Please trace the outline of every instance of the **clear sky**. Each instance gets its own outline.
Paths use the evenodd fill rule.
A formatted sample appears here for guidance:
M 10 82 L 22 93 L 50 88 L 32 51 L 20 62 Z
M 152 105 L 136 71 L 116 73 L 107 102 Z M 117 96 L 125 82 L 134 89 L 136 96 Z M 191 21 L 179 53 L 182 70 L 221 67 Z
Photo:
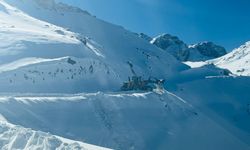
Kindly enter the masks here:
M 250 0 L 59 0 L 79 7 L 102 19 L 115 24 L 121 25 L 130 30 L 138 33 L 142 32 L 151 36 L 155 36 L 161 33 L 169 33 L 177 36 L 187 43 L 190 44 L 202 41 L 212 41 L 218 44 L 225 46 L 229 51 L 234 48 L 239 46 L 250 40 Z

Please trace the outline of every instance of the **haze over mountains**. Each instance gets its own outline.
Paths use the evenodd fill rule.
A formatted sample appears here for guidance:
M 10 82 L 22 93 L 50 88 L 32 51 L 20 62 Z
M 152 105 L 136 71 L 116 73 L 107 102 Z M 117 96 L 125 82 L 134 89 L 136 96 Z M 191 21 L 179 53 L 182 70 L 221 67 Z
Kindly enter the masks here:
M 80 9 L 50 0 L 0 0 L 0 66 L 0 149 L 107 149 L 103 147 L 114 149 L 170 149 L 174 150 L 197 149 L 224 149 L 233 150 L 237 149 L 246 150 L 250 148 L 250 90 L 249 65 L 249 43 L 227 54 L 224 48 L 211 42 L 204 42 L 190 46 L 186 44 L 177 37 L 167 34 L 152 38 L 144 34 L 136 34 L 116 25 L 103 21 Z M 151 91 L 132 90 L 123 92 L 120 87 L 132 77 L 137 77 L 144 80 L 152 78 L 166 81 L 161 87 L 157 87 Z M 82 142 L 90 143 L 94 145 L 86 144 Z

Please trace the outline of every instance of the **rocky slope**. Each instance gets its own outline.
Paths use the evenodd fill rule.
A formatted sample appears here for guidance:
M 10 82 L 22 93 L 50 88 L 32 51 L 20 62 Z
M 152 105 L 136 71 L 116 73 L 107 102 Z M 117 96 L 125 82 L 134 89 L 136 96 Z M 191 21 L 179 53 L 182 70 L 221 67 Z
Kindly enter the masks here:
M 227 53 L 225 49 L 221 46 L 215 44 L 211 42 L 203 42 L 193 45 L 189 45 L 189 46 L 179 39 L 178 37 L 170 35 L 171 34 L 163 34 L 159 36 L 154 38 L 151 42 L 151 43 L 164 50 L 168 52 L 174 56 L 176 58 L 181 61 L 203 61 L 220 57 L 226 54 Z
M 81 66 L 85 66 L 85 69 L 92 68 L 93 72 L 97 70 L 101 72 L 89 74 L 86 78 L 81 75 L 81 83 L 78 78 L 74 78 L 69 85 L 79 87 L 80 83 L 84 84 L 86 87 L 98 84 L 92 91 L 119 89 L 122 84 L 128 77 L 133 75 L 131 71 L 131 63 L 137 75 L 146 78 L 153 76 L 159 78 L 165 78 L 188 68 L 189 67 L 177 61 L 174 57 L 160 50 L 146 41 L 140 38 L 135 34 L 121 27 L 102 21 L 79 9 L 63 4 L 57 4 L 52 1 L 38 1 L 0 0 L 0 27 L 0 38 L 3 42 L 0 45 L 0 67 L 3 68 L 12 64 L 20 61 L 28 66 L 29 62 L 23 62 L 30 58 L 45 59 L 52 59 L 61 60 L 67 57 L 78 58 L 80 63 L 77 70 Z M 26 80 L 14 80 L 9 75 L 14 76 L 20 74 L 20 67 L 16 67 L 16 70 L 11 70 L 11 74 L 6 70 L 0 74 L 1 82 L 5 83 L 6 81 L 20 85 L 27 83 L 21 83 Z M 28 84 L 34 89 L 41 89 L 49 84 L 49 80 L 44 79 L 44 75 L 42 84 Z M 53 73 L 56 68 L 65 68 L 64 63 L 58 65 L 57 61 L 50 61 L 50 66 L 55 66 Z M 59 80 L 59 76 L 54 76 L 53 85 L 63 84 L 61 82 L 55 83 Z M 90 60 L 94 63 L 90 68 L 85 64 L 85 60 Z M 94 68 L 97 64 L 102 64 L 106 69 Z M 2 90 L 9 89 L 8 84 L 2 84 Z M 12 88 L 21 89 L 17 86 L 13 86 Z M 37 62 L 36 66 L 41 66 Z M 30 64 L 35 68 L 35 65 Z M 33 69 L 38 71 L 40 69 Z

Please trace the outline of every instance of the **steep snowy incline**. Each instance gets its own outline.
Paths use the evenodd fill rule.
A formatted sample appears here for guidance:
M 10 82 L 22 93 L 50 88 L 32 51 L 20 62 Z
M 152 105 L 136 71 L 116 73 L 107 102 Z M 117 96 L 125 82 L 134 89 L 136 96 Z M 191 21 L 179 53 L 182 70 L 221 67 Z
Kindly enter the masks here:
M 23 67 L 36 64 L 47 62 L 59 61 L 68 57 L 65 57 L 54 59 L 37 58 L 36 58 L 35 57 L 31 58 L 26 58 L 11 62 L 12 63 L 0 65 L 0 71 L 1 73 L 4 72 L 10 71 L 21 68 L 22 67 Z
M 45 8 L 37 3 L 37 0 L 18 1 L 16 0 L 6 0 L 6 1 L 22 10 L 32 16 L 39 19 L 52 23 L 56 25 L 61 26 L 73 32 L 80 34 L 82 39 L 83 43 L 90 44 L 98 48 L 102 55 L 106 56 L 105 58 L 109 59 L 109 62 L 116 63 L 120 61 L 124 63 L 130 61 L 136 65 L 146 65 L 143 63 L 147 62 L 147 58 L 155 59 L 155 57 L 164 58 L 166 59 L 157 65 L 165 66 L 165 70 L 175 70 L 181 69 L 180 64 L 171 56 L 165 53 L 141 38 L 136 34 L 126 30 L 122 27 L 114 25 L 98 19 L 85 12 L 71 6 L 68 6 L 64 4 L 59 4 L 49 5 Z M 143 68 L 149 67 L 148 65 Z M 151 67 L 155 67 L 153 64 Z
M 111 67 L 99 60 L 88 58 L 62 57 L 60 58 L 51 59 L 35 58 L 27 58 L 19 60 L 13 62 L 8 64 L 0 65 L 0 92 L 15 92 L 58 93 L 78 93 L 83 91 L 87 92 L 106 91 L 119 91 L 124 79 L 119 76 Z M 228 76 L 230 73 L 230 71 L 223 69 L 218 68 L 213 65 L 207 65 L 200 68 L 196 68 L 187 70 L 177 73 L 173 76 L 168 76 L 166 80 L 167 83 L 166 86 L 169 86 L 169 82 L 186 82 L 192 80 L 204 79 L 209 76 Z M 123 76 L 130 76 L 131 72 L 123 72 Z
M 47 51 L 51 51 L 51 55 L 53 58 L 53 48 L 57 46 L 61 48 L 60 52 L 66 51 L 63 45 L 79 45 L 81 42 L 76 38 L 76 34 L 68 31 L 63 28 L 39 20 L 31 17 L 14 7 L 13 7 L 8 4 L 3 0 L 0 0 L 0 41 L 1 39 L 0 48 L 0 53 L 1 63 L 14 60 L 17 58 L 21 58 L 27 56 L 33 56 L 42 55 L 46 56 Z M 44 45 L 43 50 L 39 49 L 39 45 Z M 74 47 L 76 48 L 77 46 L 72 47 L 72 51 L 74 51 Z M 42 50 L 44 54 L 39 54 Z M 75 52 L 71 52 L 72 56 Z
M 173 92 L 179 96 L 186 99 L 188 103 L 191 103 L 196 108 L 201 111 L 207 116 L 214 121 L 219 125 L 223 126 L 223 128 L 243 141 L 249 145 L 250 145 L 250 101 L 249 99 L 250 95 L 249 90 L 250 86 L 250 81 L 249 77 L 210 77 L 210 78 L 181 83 L 177 84 L 176 88 L 171 90 Z
M 79 82 L 77 84 L 89 82 L 85 87 L 87 90 L 87 85 L 103 85 L 91 90 L 98 91 L 108 87 L 115 89 L 119 89 L 123 81 L 127 80 L 128 77 L 133 75 L 131 71 L 131 67 L 135 70 L 136 74 L 145 78 L 151 76 L 164 79 L 188 68 L 189 67 L 179 62 L 172 56 L 159 49 L 153 45 L 142 39 L 135 34 L 124 29 L 124 28 L 102 21 L 79 9 L 63 4 L 57 4 L 52 1 L 26 0 L 27 1 L 13 0 L 1 0 L 0 19 L 4 23 L 8 25 L 6 31 L 2 32 L 2 38 L 9 39 L 2 43 L 1 49 L 3 53 L 0 56 L 1 71 L 0 78 L 12 83 L 12 79 L 6 76 L 8 70 L 14 76 L 20 73 L 20 68 L 31 66 L 35 68 L 44 62 L 37 63 L 41 60 L 52 59 L 62 59 L 66 57 L 79 58 L 80 62 L 77 67 L 85 65 L 86 60 L 90 60 L 102 64 L 112 72 L 107 76 L 108 69 L 102 69 L 98 73 L 94 73 L 85 78 L 86 81 L 78 82 L 80 80 L 71 80 L 73 84 Z M 54 66 L 58 65 L 58 61 L 46 62 Z M 13 68 L 6 69 L 1 68 L 16 66 L 17 71 Z M 60 81 L 56 75 L 54 83 Z M 61 85 L 61 87 L 68 88 L 59 83 L 54 85 Z M 84 68 L 93 71 L 93 67 L 89 66 L 91 68 Z M 48 85 L 47 80 L 44 80 L 44 85 Z M 20 67 L 15 65 L 21 61 Z M 32 89 L 40 89 L 34 85 Z M 35 63 L 30 59 L 36 59 Z M 23 80 L 19 80 L 21 86 Z M 1 89 L 10 89 L 3 87 Z M 25 74 L 23 77 L 27 79 Z M 15 85 L 11 88 L 15 89 Z M 60 87 L 53 87 L 55 89 Z M 6 82 L 5 85 L 9 86 Z M 113 87 L 113 81 L 115 84 Z
M 45 133 L 40 131 L 36 131 L 29 129 L 24 128 L 20 126 L 13 125 L 4 120 L 0 120 L 0 149 L 7 150 L 7 149 L 11 150 L 15 149 L 30 150 L 36 150 L 40 149 L 47 150 L 67 150 L 65 149 L 72 150 L 109 150 L 106 148 L 104 148 L 88 144 L 67 139 L 49 134 L 50 133 Z
M 53 149 L 57 147 L 64 149 L 84 148 L 95 149 L 100 148 L 81 143 L 85 142 L 110 148 L 119 149 L 167 149 L 176 150 L 197 149 L 212 150 L 210 149 L 245 150 L 250 150 L 250 125 L 249 78 L 233 77 L 228 76 L 230 72 L 212 65 L 206 65 L 200 68 L 190 68 L 178 61 L 167 52 L 149 43 L 150 37 L 133 33 L 123 28 L 98 19 L 88 13 L 77 8 L 62 4 L 58 4 L 53 0 L 0 0 L 0 37 L 3 41 L 0 46 L 0 118 L 5 118 L 0 123 L 0 148 L 22 149 L 26 146 L 31 149 L 38 147 L 46 149 Z M 125 92 L 109 92 L 119 90 L 123 82 L 134 73 L 146 79 L 151 76 L 161 79 L 166 79 L 166 89 L 170 91 L 163 90 L 145 93 Z M 189 46 L 175 38 L 173 44 L 180 44 L 185 48 Z M 204 43 L 198 46 L 193 46 L 196 51 L 199 46 L 203 49 L 209 47 Z M 249 52 L 246 46 L 242 55 Z M 12 94 L 14 93 L 34 93 L 32 94 Z M 95 93 L 80 93 L 83 92 L 95 92 L 102 91 Z M 48 94 L 50 93 L 65 93 L 63 94 Z
M 207 150 L 216 149 L 222 149 L 233 150 L 238 149 L 245 150 L 249 149 L 248 145 L 243 142 L 215 122 L 211 119 L 203 115 L 202 111 L 197 111 L 186 101 L 171 93 L 166 91 L 161 95 L 153 93 L 94 93 L 90 94 L 58 95 L 53 94 L 47 95 L 34 95 L 30 94 L 24 95 L 10 95 L 0 96 L 0 114 L 13 124 L 18 124 L 26 128 L 47 132 L 74 140 L 81 141 L 110 148 L 119 149 L 164 149 L 168 148 L 172 150 L 201 149 Z
M 50 59 L 34 58 L 27 58 L 15 61 L 9 64 L 0 65 L 0 86 L 1 92 L 26 92 L 59 93 L 73 93 L 85 91 L 86 92 L 91 92 L 99 90 L 104 91 L 118 91 L 123 81 L 108 65 L 97 59 L 86 58 L 64 57 L 61 58 Z
M 53 25 L 49 23 L 38 20 L 27 15 L 21 11 L 13 7 L 8 4 L 3 0 L 1 0 L 0 3 L 0 18 L 1 18 L 0 22 L 1 28 L 0 27 L 1 35 L 1 40 L 7 40 L 2 37 L 8 37 L 14 39 L 7 39 L 12 42 L 25 41 L 25 40 L 30 41 L 47 43 L 51 42 L 58 43 L 72 43 L 76 44 L 81 42 L 75 38 L 75 33 L 70 32 L 60 27 Z
M 185 64 L 186 64 L 193 68 L 197 68 L 208 64 L 213 64 L 217 66 L 218 67 L 230 70 L 233 74 L 241 76 L 250 76 L 250 42 L 248 42 L 243 45 L 229 53 L 228 54 L 216 59 L 206 60 L 208 61 L 192 62 L 185 62 Z
M 54 0 L 49 0 L 48 5 L 45 6 L 41 5 L 39 0 L 28 0 L 24 1 L 14 0 L 4 0 L 7 2 L 27 13 L 31 16 L 51 23 L 65 28 L 70 31 L 80 34 L 78 37 L 83 43 L 93 50 L 97 54 L 105 57 L 107 61 L 114 63 L 120 62 L 127 63 L 127 61 L 132 61 L 136 65 L 146 65 L 142 62 L 147 62 L 147 58 L 155 59 L 155 57 L 168 58 L 160 63 L 159 64 L 165 65 L 165 70 L 175 70 L 182 69 L 181 65 L 171 56 L 165 53 L 154 46 L 150 44 L 146 41 L 140 38 L 136 34 L 124 29 L 123 27 L 117 26 L 98 19 L 84 11 L 65 4 L 57 4 L 52 1 Z M 170 66 L 171 63 L 174 66 Z M 167 69 L 170 67 L 172 69 Z M 147 68 L 146 66 L 143 68 Z
M 235 74 L 240 75 L 246 76 L 250 76 L 250 42 L 248 42 L 238 48 L 233 50 L 233 51 L 226 55 L 220 58 L 213 60 L 207 62 L 209 63 L 213 63 L 219 67 L 228 69 Z

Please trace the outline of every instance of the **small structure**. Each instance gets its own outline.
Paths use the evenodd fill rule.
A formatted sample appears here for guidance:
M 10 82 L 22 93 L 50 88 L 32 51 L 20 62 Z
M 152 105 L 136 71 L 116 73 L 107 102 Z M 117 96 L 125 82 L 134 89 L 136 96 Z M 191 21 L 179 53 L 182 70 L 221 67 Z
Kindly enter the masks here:
M 74 59 L 68 58 L 67 62 L 72 65 L 76 64 L 76 61 L 72 60 Z
M 128 77 L 128 81 L 123 83 L 122 87 L 121 88 L 122 91 L 131 91 L 135 90 L 148 91 L 153 91 L 155 89 L 159 88 L 163 88 L 163 83 L 164 85 L 165 80 L 160 80 L 156 78 L 150 76 L 148 80 L 143 80 L 141 76 L 137 76 L 136 72 L 134 71 L 132 62 L 128 62 L 130 61 L 127 62 L 130 68 L 131 72 L 133 75 L 132 77 Z
M 163 85 L 165 81 L 166 80 L 160 80 L 156 78 L 151 77 L 147 80 L 143 80 L 141 76 L 132 76 L 131 78 L 129 77 L 127 82 L 124 82 L 121 88 L 122 91 L 130 91 L 135 90 L 148 91 L 152 91 L 158 87 L 163 87 Z

